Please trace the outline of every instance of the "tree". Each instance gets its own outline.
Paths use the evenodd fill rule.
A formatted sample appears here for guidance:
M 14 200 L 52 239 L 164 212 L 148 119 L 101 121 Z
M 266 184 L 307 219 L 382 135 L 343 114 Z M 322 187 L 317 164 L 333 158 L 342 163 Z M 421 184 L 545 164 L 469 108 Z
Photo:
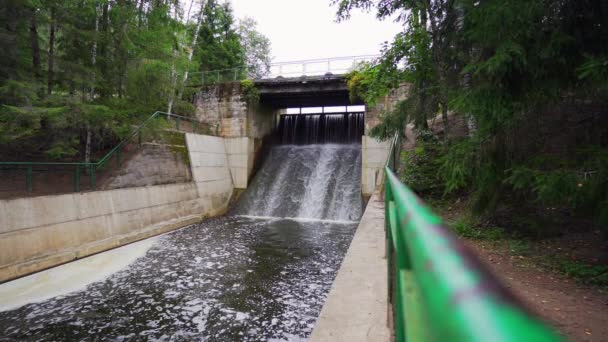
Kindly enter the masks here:
M 419 131 L 425 130 L 428 118 L 451 111 L 475 123 L 477 129 L 467 137 L 447 141 L 440 172 L 447 192 L 466 187 L 474 192 L 476 210 L 491 213 L 501 204 L 519 207 L 541 203 L 558 203 L 574 208 L 582 203 L 599 218 L 608 218 L 608 211 L 599 207 L 608 201 L 608 191 L 588 192 L 558 185 L 578 180 L 580 184 L 605 184 L 603 155 L 589 145 L 580 153 L 581 146 L 570 146 L 558 155 L 547 156 L 544 144 L 535 127 L 541 127 L 552 119 L 544 114 L 547 108 L 570 102 L 597 102 L 605 104 L 607 98 L 605 75 L 608 46 L 602 42 L 608 35 L 608 26 L 603 24 L 608 13 L 608 6 L 605 2 L 568 0 L 559 1 L 541 0 L 458 0 L 405 0 L 334 0 L 340 19 L 347 19 L 353 9 L 376 10 L 378 18 L 396 17 L 403 25 L 403 30 L 383 51 L 383 56 L 378 62 L 352 75 L 349 84 L 353 92 L 372 101 L 398 83 L 407 82 L 411 84 L 410 96 L 389 113 L 385 113 L 379 126 L 371 131 L 382 139 L 402 130 L 407 122 L 414 122 Z M 593 180 L 578 177 L 587 173 L 588 164 L 579 162 L 581 153 L 599 170 Z M 601 137 L 607 133 L 605 128 L 592 139 L 584 140 L 607 148 Z M 560 188 L 572 191 L 547 191 Z
M 270 40 L 256 29 L 257 23 L 253 18 L 246 17 L 240 20 L 238 32 L 241 38 L 241 42 L 245 51 L 245 62 L 248 74 L 247 76 L 251 78 L 262 78 L 269 74 L 271 61 L 271 47 Z
M 218 0 L 208 0 L 204 7 L 203 16 L 203 23 L 199 35 L 198 45 L 195 53 L 196 59 L 199 63 L 201 71 L 212 71 L 226 69 L 242 68 L 245 64 L 245 52 L 239 35 L 235 26 L 235 21 L 232 8 L 230 2 L 218 3 Z

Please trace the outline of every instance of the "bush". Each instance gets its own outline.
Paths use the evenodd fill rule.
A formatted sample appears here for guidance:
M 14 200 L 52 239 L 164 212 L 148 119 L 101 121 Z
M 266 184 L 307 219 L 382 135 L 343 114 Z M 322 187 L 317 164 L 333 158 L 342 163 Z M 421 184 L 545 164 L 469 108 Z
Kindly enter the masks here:
M 427 133 L 421 136 L 414 150 L 404 150 L 401 154 L 401 178 L 404 183 L 420 196 L 427 197 L 440 197 L 444 192 L 444 185 L 439 172 L 442 156 L 444 152 L 444 148 L 441 143 L 431 135 Z

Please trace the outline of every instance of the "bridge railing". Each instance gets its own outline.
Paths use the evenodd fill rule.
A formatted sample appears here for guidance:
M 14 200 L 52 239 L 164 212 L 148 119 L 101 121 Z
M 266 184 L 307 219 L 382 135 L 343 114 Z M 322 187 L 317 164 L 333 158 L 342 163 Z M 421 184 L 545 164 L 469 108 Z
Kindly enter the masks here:
M 338 75 L 347 73 L 353 70 L 362 63 L 371 62 L 380 57 L 380 55 L 362 55 L 354 56 L 340 57 L 282 62 L 274 63 L 270 64 L 269 72 L 261 78 L 267 79 L 281 77 L 317 76 L 324 75 L 329 73 Z M 250 76 L 246 67 L 231 68 L 208 71 L 200 71 L 188 72 L 187 86 L 197 86 L 240 81 L 251 77 Z
M 17 197 L 22 195 L 41 194 L 51 194 L 68 192 L 60 182 L 66 178 L 71 178 L 73 192 L 92 191 L 96 189 L 98 174 L 103 171 L 108 171 L 112 168 L 120 168 L 124 159 L 124 154 L 132 152 L 134 148 L 140 148 L 144 142 L 155 139 L 157 132 L 174 129 L 179 131 L 217 135 L 217 127 L 212 127 L 193 118 L 157 111 L 141 123 L 113 148 L 96 162 L 41 162 L 35 161 L 13 162 L 0 162 L 0 176 L 14 178 L 15 184 L 21 183 L 23 185 L 8 189 L 0 189 L 0 197 Z M 35 187 L 43 184 L 44 191 Z M 40 178 L 40 182 L 35 182 L 36 178 Z M 48 177 L 55 174 L 55 177 Z
M 395 341 L 558 341 L 563 340 L 524 308 L 484 267 L 443 224 L 440 218 L 431 211 L 411 190 L 401 183 L 393 171 L 396 165 L 399 142 L 395 137 L 385 169 L 385 221 L 387 248 L 389 298 L 392 308 Z
M 359 56 L 352 56 L 317 59 L 294 61 L 275 63 L 271 64 L 270 73 L 267 78 L 286 77 L 311 76 L 324 75 L 328 73 L 333 74 L 345 74 L 353 70 L 362 63 L 371 62 L 380 57 L 380 55 L 361 55 Z

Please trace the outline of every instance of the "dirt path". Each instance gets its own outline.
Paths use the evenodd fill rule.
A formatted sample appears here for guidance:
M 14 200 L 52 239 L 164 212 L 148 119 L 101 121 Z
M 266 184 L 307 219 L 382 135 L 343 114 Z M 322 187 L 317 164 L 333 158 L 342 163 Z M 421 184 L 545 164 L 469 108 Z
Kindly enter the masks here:
M 598 289 L 584 286 L 564 277 L 530 265 L 523 257 L 512 256 L 508 252 L 483 241 L 467 240 L 466 242 L 502 281 L 534 311 L 544 318 L 571 341 L 608 341 L 608 294 L 602 293 Z

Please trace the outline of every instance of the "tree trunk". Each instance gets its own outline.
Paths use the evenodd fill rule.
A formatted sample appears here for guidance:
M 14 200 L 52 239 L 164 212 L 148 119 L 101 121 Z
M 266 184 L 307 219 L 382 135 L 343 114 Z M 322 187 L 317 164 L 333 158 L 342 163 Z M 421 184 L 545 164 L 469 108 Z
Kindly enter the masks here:
M 138 27 L 140 27 L 142 26 L 143 18 L 144 15 L 143 10 L 144 0 L 140 0 L 139 4 L 138 15 Z
M 32 54 L 32 59 L 33 69 L 34 75 L 37 80 L 41 78 L 41 73 L 40 50 L 38 37 L 36 17 L 36 9 L 31 9 L 30 26 L 30 35 Z
M 49 33 L 49 42 L 48 57 L 47 88 L 47 92 L 49 95 L 52 93 L 54 73 L 54 46 L 55 42 L 56 20 L 56 11 L 55 7 L 52 7 L 51 10 L 50 24 Z
M 444 126 L 444 140 L 448 142 L 450 130 L 450 126 L 448 120 L 448 110 L 447 103 L 448 102 L 445 101 L 441 102 L 442 111 L 442 119 Z
M 91 60 L 93 73 L 92 76 L 92 84 L 90 90 L 90 99 L 93 100 L 94 96 L 96 81 L 96 71 L 95 66 L 96 68 L 97 48 L 97 44 L 99 29 L 98 4 L 95 4 L 95 30 L 93 38 L 93 43 L 91 53 Z
M 205 6 L 205 0 L 201 0 L 199 13 L 197 17 L 197 23 L 191 44 L 188 57 L 189 62 L 192 60 L 201 26 L 202 26 L 203 15 Z M 183 89 L 188 79 L 188 75 L 190 74 L 186 71 L 180 87 L 178 93 L 177 98 L 180 100 L 183 94 Z M 173 104 L 173 99 L 171 102 L 171 107 Z
M 91 130 L 89 124 L 87 124 L 86 129 L 86 135 L 85 154 L 85 163 L 90 163 L 91 157 L 90 159 L 91 149 L 91 134 L 92 136 Z M 85 168 L 88 173 L 89 168 Z

